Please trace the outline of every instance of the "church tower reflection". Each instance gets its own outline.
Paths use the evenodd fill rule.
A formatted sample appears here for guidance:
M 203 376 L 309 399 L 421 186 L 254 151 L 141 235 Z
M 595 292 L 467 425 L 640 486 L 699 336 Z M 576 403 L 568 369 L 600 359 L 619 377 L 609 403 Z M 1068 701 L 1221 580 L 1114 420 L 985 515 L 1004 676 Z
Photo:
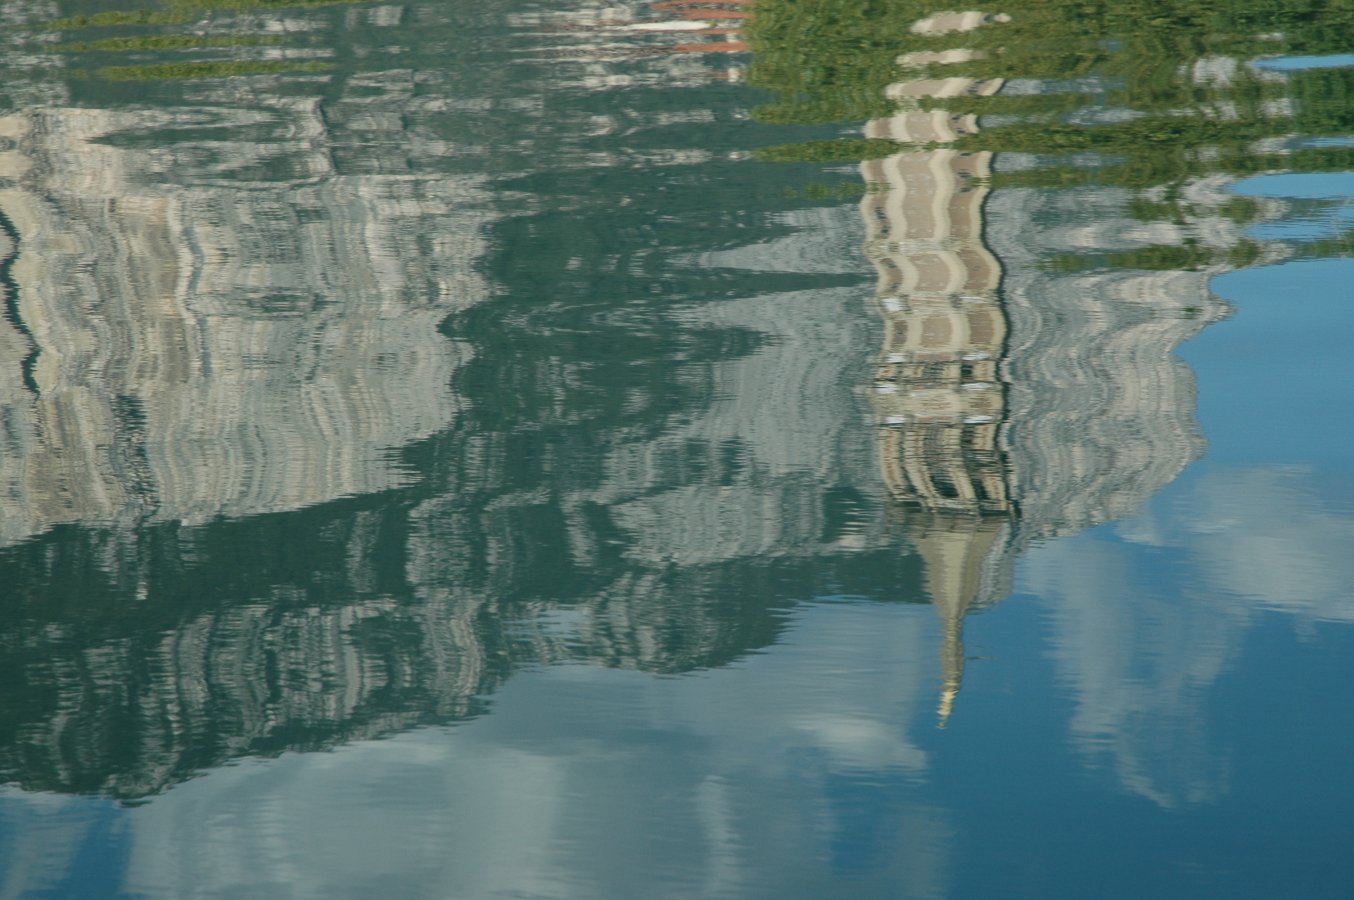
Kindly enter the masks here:
M 940 725 L 951 715 L 964 670 L 963 618 L 1007 596 L 1015 556 L 1035 541 L 1074 533 L 1129 515 L 1202 453 L 1204 444 L 1194 419 L 1194 377 L 1172 350 L 1228 313 L 1207 286 L 1242 240 L 1241 226 L 1227 217 L 1227 179 L 1208 175 L 1177 186 L 1191 207 L 1177 224 L 1143 223 L 1125 208 L 1123 190 L 1098 186 L 1067 193 L 1015 183 L 991 190 L 1002 132 L 982 150 L 974 145 L 979 126 L 972 98 L 992 97 L 1007 86 L 1001 78 L 944 75 L 948 67 L 984 59 L 981 51 L 952 48 L 909 52 L 896 60 L 905 77 L 886 89 L 897 110 L 866 125 L 866 138 L 897 142 L 899 152 L 863 163 L 865 252 L 879 274 L 874 300 L 883 335 L 870 394 L 877 423 L 879 475 L 926 569 L 926 590 L 943 623 Z M 1208 264 L 1182 269 L 1155 267 L 1146 258 L 1060 269 L 1049 261 L 1135 247 L 1193 242 L 1207 249 Z M 918 38 L 1003 25 L 1006 16 L 968 12 L 934 16 L 911 26 Z M 1097 212 L 1094 228 L 1045 224 L 1070 220 L 1068 204 Z
M 932 148 L 906 150 L 860 165 L 867 191 L 860 208 L 866 228 L 865 251 L 879 274 L 875 297 L 883 325 L 883 340 L 871 394 L 879 428 L 879 467 L 890 497 L 905 511 L 912 540 L 925 564 L 927 592 L 942 620 L 940 728 L 946 724 L 960 689 L 965 665 L 963 619 L 971 609 L 997 601 L 1003 594 L 1005 558 L 1016 510 L 1012 494 L 1008 456 L 1000 442 L 1007 405 L 1000 372 L 1009 327 L 999 293 L 1003 267 L 984 242 L 983 207 L 990 190 L 992 152 L 964 152 L 945 146 L 977 129 L 976 117 L 923 107 L 923 100 L 997 93 L 1001 79 L 921 78 L 892 84 L 887 94 L 900 104 L 895 115 L 867 123 L 866 137 Z M 909 55 L 898 61 L 906 67 L 968 61 L 974 54 L 960 50 Z M 984 20 L 972 17 L 953 21 L 927 20 L 913 28 L 931 32 L 965 29 Z

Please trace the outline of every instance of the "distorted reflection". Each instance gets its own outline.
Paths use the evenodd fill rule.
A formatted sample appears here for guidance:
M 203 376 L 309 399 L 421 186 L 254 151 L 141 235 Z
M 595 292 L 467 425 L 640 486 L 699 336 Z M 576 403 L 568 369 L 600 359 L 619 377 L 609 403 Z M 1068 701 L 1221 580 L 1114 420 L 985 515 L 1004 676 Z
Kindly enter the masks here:
M 1042 206 L 1065 201 L 1046 192 L 1010 187 L 992 196 L 993 153 L 953 149 L 955 140 L 979 133 L 977 115 L 948 112 L 945 99 L 995 95 L 1005 80 L 958 76 L 914 79 L 891 84 L 886 91 L 902 107 L 890 117 L 869 122 L 866 137 L 936 148 L 899 152 L 861 165 L 868 190 L 861 207 L 867 230 L 866 251 L 879 273 L 877 296 L 885 334 L 872 396 L 879 421 L 882 476 L 894 501 L 921 514 L 908 518 L 911 539 L 926 564 L 928 594 L 944 622 L 942 725 L 951 713 L 964 669 L 962 617 L 1007 595 L 1015 554 L 1032 539 L 1068 533 L 1125 515 L 1177 475 L 1203 448 L 1193 421 L 1193 385 L 1188 369 L 1170 356 L 1174 348 L 1224 313 L 1206 287 L 1211 271 L 1161 276 L 1126 272 L 1048 276 L 1037 261 L 1061 250 L 1120 245 L 1135 238 L 1136 224 L 1115 220 L 1119 197 L 1078 191 L 1076 204 L 1101 203 L 1094 236 L 1082 232 L 1070 247 L 1066 235 L 1028 227 L 1048 216 Z M 925 36 L 1001 23 L 997 17 L 972 13 L 919 21 L 911 31 Z M 982 58 L 976 50 L 956 48 L 940 53 L 917 51 L 898 60 L 905 67 L 945 67 Z M 1225 202 L 1226 196 L 1196 197 L 1197 210 Z
M 1188 18 L 1154 20 L 1162 33 L 1119 29 L 1118 13 L 1091 20 L 1055 5 L 1038 10 L 946 12 L 912 23 L 906 32 L 918 37 L 894 63 L 917 74 L 883 88 L 896 109 L 871 121 L 863 144 L 843 141 L 772 148 L 772 159 L 829 159 L 861 152 L 879 156 L 864 163 L 867 251 L 879 272 L 877 299 L 885 335 L 873 392 L 885 484 L 907 513 L 910 539 L 925 562 L 927 594 L 945 622 L 941 722 L 950 716 L 964 670 L 963 615 L 1006 596 L 1015 557 L 1036 542 L 1124 518 L 1178 476 L 1205 448 L 1194 418 L 1194 378 L 1172 351 L 1229 312 L 1208 288 L 1211 278 L 1238 265 L 1282 259 L 1295 248 L 1253 241 L 1263 232 L 1284 238 L 1283 229 L 1256 227 L 1289 216 L 1288 192 L 1237 197 L 1234 177 L 1269 165 L 1332 169 L 1351 161 L 1339 142 L 1312 143 L 1311 134 L 1335 134 L 1350 125 L 1350 111 L 1309 72 L 1295 83 L 1271 75 L 1280 65 L 1249 67 L 1234 57 L 1199 55 Z M 1160 624 L 1143 608 L 1119 608 L 1102 588 L 1085 603 L 1117 628 L 1057 636 L 1059 652 L 1097 663 L 1073 668 L 1103 690 L 1085 690 L 1074 740 L 1113 747 L 1124 786 L 1168 806 L 1215 799 L 1226 783 L 1216 748 L 1207 745 L 1200 707 L 1218 675 L 1237 654 L 1236 628 L 1220 628 L 1193 653 L 1177 637 L 1188 628 Z M 832 65 L 806 65 L 814 51 L 785 42 L 757 59 L 752 79 L 779 92 L 764 114 L 773 121 L 801 122 L 876 110 L 878 105 L 839 88 L 852 72 L 863 82 L 884 68 L 845 53 L 849 38 L 821 52 Z M 1212 34 L 1213 46 L 1242 53 L 1329 42 L 1310 21 L 1273 35 Z M 1174 702 L 1181 680 L 1160 672 L 1161 694 L 1130 689 L 1145 658 L 1196 674 L 1195 703 L 1183 709 Z M 869 46 L 881 25 L 840 12 L 839 23 Z M 1068 77 L 1098 55 L 1107 57 L 1106 80 Z M 1085 37 L 1066 36 L 1065 58 L 1044 52 L 1073 22 L 1090 29 Z M 1127 584 L 1124 572 L 1098 571 L 1077 584 Z M 1307 254 L 1337 251 L 1339 238 L 1302 247 Z M 1295 553 L 1286 569 L 1315 565 L 1317 554 Z M 1035 593 L 1059 597 L 1052 581 L 1036 580 Z M 883 152 L 884 141 L 911 145 L 903 152 Z M 776 4 L 787 25 L 801 14 Z M 1083 542 L 1051 545 L 1089 553 Z M 1054 569 L 1068 579 L 1085 566 Z
M 335 173 L 329 156 L 327 127 L 317 103 L 301 101 L 262 111 L 194 110 L 156 114 L 47 106 L 0 119 L 0 129 L 13 144 L 0 175 L 13 183 L 0 196 L 18 254 L 7 270 L 13 297 L 5 344 L 20 349 L 21 363 L 7 367 L 3 539 L 9 543 L 64 523 L 131 527 L 159 520 L 199 524 L 215 517 L 274 512 L 395 486 L 406 480 L 388 451 L 447 426 L 458 407 L 449 381 L 470 350 L 439 335 L 436 325 L 450 313 L 485 298 L 488 286 L 474 268 L 490 218 L 479 179 Z M 261 144 L 230 138 L 236 130 L 286 132 L 267 149 L 292 170 L 305 171 L 305 183 L 209 184 L 210 170 L 186 183 L 163 183 L 166 172 L 182 180 L 205 151 L 245 167 Z M 147 150 L 117 141 L 162 130 L 198 129 L 211 137 Z
M 1223 467 L 1205 458 L 1195 375 L 1176 350 L 1234 312 L 1209 287 L 1222 272 L 1347 252 L 1351 242 L 1312 185 L 1236 187 L 1245 174 L 1354 167 L 1348 135 L 1347 70 L 1247 63 L 1260 54 L 1331 51 L 1328 32 L 1246 5 L 1201 42 L 1193 3 L 1144 32 L 1128 10 L 1074 16 L 1071 1 L 978 10 L 914 7 L 868 16 L 854 0 L 697 0 L 368 4 L 182 0 L 122 12 L 27 0 L 0 9 L 6 73 L 0 117 L 0 668 L 17 687 L 0 701 L 0 894 L 323 896 L 963 896 L 1019 882 L 1044 895 L 1085 895 L 1062 865 L 1131 812 L 1145 831 L 1254 787 L 1236 774 L 1256 747 L 1218 732 L 1220 693 L 1276 613 L 1306 636 L 1354 619 L 1341 553 L 1354 519 L 1326 469 L 1244 456 Z M 1081 832 L 1063 848 L 1024 821 L 1055 787 Z M 1186 852 L 1133 870 L 1212 874 Z
M 239 756 L 318 749 L 475 715 L 515 670 L 570 659 L 671 674 L 724 665 L 776 640 L 788 606 L 827 585 L 848 594 L 917 600 L 918 571 L 883 522 L 851 374 L 867 352 L 848 286 L 770 292 L 631 315 L 595 325 L 634 345 L 631 372 L 656 371 L 619 387 L 606 354 L 528 343 L 551 312 L 474 325 L 473 308 L 493 291 L 486 254 L 508 192 L 483 175 L 441 172 L 429 117 L 452 108 L 441 81 L 373 68 L 195 83 L 155 69 L 174 103 L 90 109 L 59 96 L 7 117 L 12 319 L 12 442 L 4 456 L 15 505 L 6 509 L 13 624 L 5 650 L 32 690 L 6 712 L 3 777 L 27 788 L 143 798 Z M 859 242 L 835 212 L 787 208 L 772 242 L 739 263 L 747 242 L 695 240 L 668 250 L 675 257 L 737 288 L 780 269 L 844 286 Z M 634 30 L 634 40 L 664 52 L 606 56 L 587 44 L 559 79 L 564 104 L 638 84 L 696 54 Z M 326 35 L 334 59 L 361 47 L 379 59 L 382 28 L 398 43 L 427 20 L 419 13 L 307 11 L 302 32 Z M 520 152 L 549 175 L 608 164 L 602 155 L 545 147 Z M 639 203 L 615 248 L 644 268 L 653 207 Z M 570 257 L 554 293 L 585 289 L 610 263 Z M 538 302 L 523 285 L 560 250 L 551 237 L 509 274 L 528 305 Z M 699 121 L 680 99 L 649 114 L 669 126 Z M 573 25 L 611 29 L 623 11 L 575 15 Z M 230 19 L 240 34 L 271 33 L 281 19 Z M 557 41 L 556 17 L 537 12 L 526 25 Z M 564 194 L 568 231 L 578 235 L 582 201 Z M 473 345 L 488 340 L 521 350 L 474 356 Z M 621 69 L 636 79 L 573 77 Z M 663 162 L 710 162 L 708 151 Z M 398 162 L 384 153 L 392 144 L 411 150 Z M 587 210 L 593 224 L 616 211 Z
M 861 165 L 868 192 L 861 206 L 866 226 L 866 253 L 879 273 L 877 296 L 884 327 L 884 342 L 872 392 L 882 430 L 879 436 L 881 474 L 894 501 L 922 512 L 908 520 L 913 542 L 925 563 L 927 592 L 943 621 L 941 725 L 951 716 L 964 671 L 963 617 L 972 609 L 999 601 L 1008 591 L 1010 525 L 1015 509 L 1010 497 L 1008 459 L 998 443 L 1006 394 L 997 369 L 1005 347 L 1007 323 L 998 293 L 1003 268 L 985 245 L 983 206 L 988 194 L 992 153 L 969 154 L 946 148 L 901 152 Z M 953 116 L 942 108 L 921 109 L 920 99 L 1000 91 L 1001 79 L 915 79 L 890 85 L 886 93 L 902 107 L 893 116 L 867 124 L 866 136 L 911 144 L 946 144 L 977 127 L 976 116 Z M 912 31 L 928 35 L 982 24 L 982 15 L 954 21 L 945 16 L 917 22 Z M 900 59 L 905 66 L 972 57 L 962 49 L 943 56 Z
M 520 675 L 500 693 L 494 713 L 449 732 L 419 729 L 386 741 L 349 743 L 332 755 L 287 756 L 267 764 L 247 761 L 178 787 L 148 807 L 68 820 L 65 841 L 44 846 L 40 875 L 64 872 L 84 841 L 120 830 L 126 848 L 114 875 L 127 893 L 193 894 L 207 884 L 256 895 L 353 896 L 373 890 L 428 896 L 491 896 L 516 892 L 566 896 L 624 896 L 665 884 L 660 895 L 834 894 L 846 883 L 860 891 L 908 897 L 945 897 L 954 826 L 947 814 L 916 795 L 929 761 L 904 730 L 926 699 L 914 686 L 926 683 L 928 628 L 910 609 L 851 606 L 806 608 L 773 653 L 697 678 L 667 681 L 576 666 Z M 60 821 L 62 801 L 33 793 L 25 802 L 46 804 L 47 821 Z M 856 676 L 836 676 L 853 661 L 867 661 Z

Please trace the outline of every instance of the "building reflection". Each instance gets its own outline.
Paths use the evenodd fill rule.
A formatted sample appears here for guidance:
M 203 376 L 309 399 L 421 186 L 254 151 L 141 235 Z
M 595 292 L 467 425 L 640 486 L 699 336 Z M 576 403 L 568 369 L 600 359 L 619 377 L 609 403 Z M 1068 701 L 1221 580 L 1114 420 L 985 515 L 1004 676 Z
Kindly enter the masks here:
M 867 124 L 865 137 L 898 142 L 900 152 L 862 163 L 865 252 L 879 274 L 874 299 L 883 337 L 870 396 L 878 425 L 879 472 L 926 570 L 926 592 L 942 621 L 940 726 L 951 716 L 965 669 L 963 619 L 1008 596 L 1016 555 L 1038 538 L 1070 533 L 1129 514 L 1179 473 L 1204 447 L 1194 420 L 1193 375 L 1172 355 L 1174 348 L 1226 313 L 1206 283 L 1218 270 L 1160 273 L 1109 269 L 1075 276 L 1050 272 L 1040 261 L 1060 251 L 1130 245 L 1144 239 L 1149 229 L 1122 216 L 1115 192 L 1078 191 L 1078 203 L 1105 204 L 1095 222 L 1099 233 L 1070 235 L 1038 226 L 1046 204 L 1060 202 L 1055 192 L 1013 188 L 993 194 L 994 153 L 950 146 L 979 132 L 976 114 L 948 112 L 945 99 L 993 96 L 1005 86 L 1002 79 L 942 75 L 946 66 L 981 60 L 981 52 L 962 49 L 911 52 L 897 60 L 903 69 L 926 70 L 887 88 L 898 112 Z M 1228 200 L 1215 183 L 1191 187 L 1206 232 L 1222 248 L 1239 239 L 1236 226 L 1215 213 Z M 973 12 L 937 15 L 917 23 L 912 32 L 926 36 L 1000 26 L 1007 18 Z
M 821 586 L 877 597 L 920 580 L 915 559 L 892 553 L 869 488 L 875 479 L 846 366 L 864 359 L 846 290 L 760 293 L 685 314 L 655 353 L 675 370 L 697 335 L 771 337 L 684 367 L 694 400 L 651 422 L 604 421 L 576 380 L 590 362 L 559 355 L 476 357 L 471 342 L 447 337 L 490 293 L 487 229 L 501 222 L 484 176 L 446 173 L 421 116 L 451 102 L 393 70 L 337 75 L 320 100 L 313 85 L 271 77 L 190 85 L 196 103 L 80 105 L 56 86 L 32 105 L 2 118 L 7 319 L 4 324 L 2 580 L 8 625 L 0 653 L 26 687 L 0 710 L 0 781 L 30 789 L 141 799 L 237 758 L 316 749 L 474 717 L 515 670 L 571 660 L 666 674 L 723 666 L 777 640 L 789 606 Z M 756 261 L 757 271 L 792 267 L 841 221 L 807 219 L 808 240 L 784 241 Z M 560 462 L 519 446 L 549 423 L 573 443 L 588 429 L 593 450 Z M 640 75 L 670 73 L 701 53 L 666 38 L 667 56 L 641 55 Z M 474 366 L 495 386 L 531 373 L 511 400 L 457 393 L 452 384 L 475 383 Z M 665 375 L 654 398 L 632 384 L 631 404 L 647 414 L 683 386 Z M 390 9 L 360 11 L 361 36 L 401 21 Z M 659 11 L 716 36 L 686 6 Z M 307 12 L 312 32 L 355 17 Z M 496 403 L 546 411 L 496 420 Z M 405 455 L 422 451 L 436 460 L 416 471 Z M 580 161 L 552 154 L 552 176 Z M 625 222 L 637 235 L 649 211 L 640 209 Z M 591 56 L 558 78 L 597 69 Z M 843 251 L 825 262 L 855 268 Z M 484 421 L 465 424 L 478 399 Z
M 971 611 L 999 601 L 1008 591 L 1012 530 L 1017 511 L 1012 495 L 1010 461 L 1001 440 L 1007 412 L 1000 367 L 1005 357 L 1008 325 L 1001 295 L 1002 265 L 985 243 L 984 205 L 990 191 L 992 152 L 962 152 L 945 146 L 978 129 L 976 117 L 922 105 L 922 101 L 997 93 L 1001 79 L 916 78 L 891 85 L 887 92 L 900 106 L 894 115 L 867 123 L 865 136 L 935 149 L 909 149 L 860 165 L 867 190 L 860 207 L 866 230 L 865 252 L 879 274 L 874 298 L 883 324 L 883 342 L 871 394 L 877 418 L 880 472 L 892 500 L 904 512 L 910 538 L 925 564 L 927 595 L 942 620 L 940 726 L 947 724 L 961 686 L 966 662 L 962 620 Z M 953 21 L 943 16 L 917 23 L 913 31 L 930 34 L 977 27 L 984 19 L 975 15 Z M 911 67 L 972 60 L 974 54 L 959 49 L 942 54 L 914 54 L 899 61 Z
M 9 622 L 1 652 L 29 688 L 0 714 L 0 780 L 33 789 L 143 798 L 235 758 L 326 747 L 475 716 L 516 670 L 572 660 L 666 674 L 723 666 L 777 642 L 791 606 L 817 594 L 931 601 L 942 621 L 940 723 L 951 717 L 965 670 L 964 617 L 1007 596 L 1015 555 L 1032 541 L 1124 515 L 1198 455 L 1190 376 L 1170 350 L 1223 311 L 1207 294 L 1207 273 L 1046 273 L 1037 258 L 1070 240 L 1058 227 L 1030 227 L 1059 199 L 1051 192 L 990 190 L 994 156 L 944 147 L 978 123 L 919 103 L 999 90 L 1000 81 L 918 77 L 893 86 L 900 112 L 869 124 L 868 135 L 918 145 L 862 166 L 865 252 L 877 269 L 878 338 L 851 316 L 855 287 L 766 290 L 769 275 L 838 276 L 858 270 L 854 210 L 777 209 L 775 237 L 748 247 L 744 221 L 718 219 L 703 185 L 697 215 L 703 269 L 757 275 L 747 295 L 691 304 L 657 322 L 606 324 L 632 310 L 607 308 L 586 323 L 616 346 L 646 346 L 655 358 L 614 360 L 540 324 L 540 355 L 530 357 L 525 327 L 480 326 L 497 357 L 446 336 L 448 316 L 466 318 L 490 295 L 488 228 L 501 224 L 484 177 L 448 174 L 427 162 L 459 149 L 405 123 L 460 102 L 393 70 L 349 76 L 338 103 L 275 96 L 281 84 L 257 83 L 246 109 L 209 94 L 199 106 L 106 110 L 53 98 L 2 119 L 7 232 L 3 488 Z M 704 53 L 686 38 L 735 36 L 698 7 L 673 2 L 649 17 L 590 9 L 569 22 L 579 66 L 550 76 L 567 88 L 667 83 Z M 655 209 L 564 211 L 550 238 L 560 245 L 589 228 L 627 236 L 604 262 L 633 270 L 625 288 L 641 295 Z M 1096 240 L 1113 247 L 1132 236 L 1107 195 Z M 907 710 L 930 686 L 913 672 L 888 700 Z M 146 135 L 195 130 L 210 135 L 145 151 Z M 531 251 L 505 268 L 541 266 L 552 242 L 531 234 Z M 535 295 L 502 317 L 513 324 L 543 316 Z M 941 31 L 986 22 L 965 14 L 918 25 Z M 357 151 L 376 135 L 414 157 Z M 910 64 L 960 63 L 973 55 L 947 50 Z M 573 257 L 550 268 L 550 292 L 561 290 Z M 578 159 L 561 151 L 544 174 L 555 178 Z M 925 758 L 909 746 L 893 755 L 919 770 Z M 640 39 L 662 52 L 617 56 Z M 405 454 L 424 453 L 418 485 Z M 660 20 L 699 28 L 631 29 Z M 873 370 L 868 401 L 852 387 Z M 682 108 L 672 121 L 707 121 Z M 647 169 L 635 196 L 654 188 Z
M 390 454 L 449 425 L 460 406 L 449 383 L 471 352 L 436 331 L 447 315 L 482 301 L 490 287 L 478 270 L 486 226 L 494 219 L 481 178 L 393 171 L 336 159 L 363 114 L 377 114 L 369 83 L 324 108 L 317 97 L 289 97 L 279 84 L 250 104 L 215 95 L 200 104 L 153 108 L 84 106 L 60 97 L 0 117 L 0 218 L 5 224 L 3 273 L 5 366 L 0 377 L 0 488 L 8 499 L 0 516 L 0 545 L 14 543 L 66 523 L 129 528 L 164 520 L 186 524 L 286 510 L 396 487 L 410 479 Z M 386 103 L 402 99 L 378 89 Z

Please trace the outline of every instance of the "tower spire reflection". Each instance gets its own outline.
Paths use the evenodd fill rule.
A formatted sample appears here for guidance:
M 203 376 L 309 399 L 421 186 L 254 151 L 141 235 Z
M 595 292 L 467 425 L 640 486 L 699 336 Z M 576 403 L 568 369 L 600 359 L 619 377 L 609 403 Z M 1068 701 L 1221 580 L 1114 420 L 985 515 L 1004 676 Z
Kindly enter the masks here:
M 865 251 L 878 273 L 875 301 L 883 326 L 883 340 L 871 395 L 880 430 L 878 445 L 881 476 L 893 500 L 907 510 L 914 543 L 925 564 L 927 592 L 942 621 L 940 728 L 945 726 L 962 685 L 965 662 L 962 621 L 970 609 L 999 600 L 999 571 L 1015 514 L 1007 455 L 1000 441 L 1007 403 L 999 372 L 1009 328 L 999 293 L 1003 266 L 984 242 L 983 206 L 988 195 L 993 153 L 961 151 L 947 145 L 978 130 L 976 117 L 923 106 L 923 100 L 995 94 L 1003 80 L 948 77 L 907 79 L 888 86 L 887 95 L 900 104 L 896 114 L 868 122 L 865 137 L 917 146 L 860 165 L 867 192 L 860 206 L 866 229 Z M 916 34 L 968 30 L 992 19 L 977 13 L 927 19 L 913 26 Z M 904 55 L 898 62 L 906 68 L 970 61 L 977 54 L 962 50 Z

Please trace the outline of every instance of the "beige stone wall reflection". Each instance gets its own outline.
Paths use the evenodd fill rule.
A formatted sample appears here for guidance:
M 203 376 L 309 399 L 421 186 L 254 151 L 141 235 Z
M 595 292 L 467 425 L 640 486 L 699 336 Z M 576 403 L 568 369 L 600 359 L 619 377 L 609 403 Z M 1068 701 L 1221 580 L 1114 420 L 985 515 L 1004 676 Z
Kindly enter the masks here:
M 0 117 L 0 133 L 12 149 L 0 156 L 0 212 L 9 226 L 3 238 L 6 315 L 0 334 L 5 364 L 0 370 L 0 487 L 7 499 L 0 516 L 0 543 L 11 543 L 60 523 L 202 522 L 215 517 L 275 512 L 399 485 L 407 478 L 391 455 L 400 447 L 447 425 L 459 405 L 448 384 L 469 350 L 437 332 L 447 314 L 484 298 L 487 288 L 474 269 L 488 215 L 479 183 L 469 178 L 336 174 L 317 101 L 305 100 L 252 111 L 202 110 L 153 111 L 43 108 Z M 216 138 L 139 148 L 138 134 L 180 128 L 209 129 Z M 272 143 L 231 139 L 231 130 L 266 129 L 278 134 Z M 285 181 L 240 178 L 250 168 L 286 167 Z

